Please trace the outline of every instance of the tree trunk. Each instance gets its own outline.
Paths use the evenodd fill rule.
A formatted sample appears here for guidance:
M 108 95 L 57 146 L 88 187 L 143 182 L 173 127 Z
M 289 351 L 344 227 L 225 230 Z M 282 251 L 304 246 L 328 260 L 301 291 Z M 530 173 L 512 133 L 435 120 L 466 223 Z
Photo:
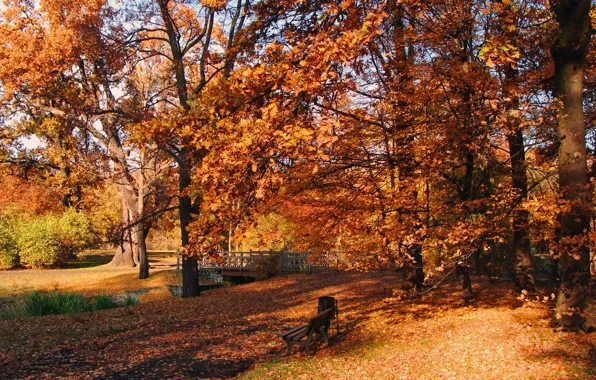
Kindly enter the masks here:
M 149 277 L 149 266 L 147 253 L 146 248 L 146 244 L 143 223 L 141 222 L 135 226 L 136 241 L 136 245 L 138 254 L 139 264 L 139 279 L 145 279 Z
M 132 190 L 132 186 L 126 185 L 118 186 L 118 191 L 122 200 L 123 208 L 123 222 L 124 226 L 130 226 L 123 233 L 123 239 L 121 247 L 109 264 L 115 266 L 128 266 L 133 267 L 139 265 L 139 278 L 142 279 L 148 278 L 149 274 L 149 268 L 146 249 L 144 224 L 141 220 L 142 216 L 143 208 L 139 208 L 140 202 L 144 202 L 142 198 L 136 196 Z
M 188 226 L 191 220 L 192 206 L 191 200 L 189 196 L 184 194 L 185 190 L 190 186 L 191 180 L 191 174 L 189 168 L 185 166 L 180 166 L 179 171 L 180 175 L 179 182 L 180 191 L 179 204 L 179 213 L 181 232 L 181 242 L 183 248 L 187 248 L 189 244 L 189 237 Z M 195 297 L 200 295 L 199 285 L 198 266 L 197 258 L 184 253 L 182 256 L 182 275 L 183 279 L 182 292 L 182 298 Z
M 141 219 L 144 215 L 145 192 L 144 169 L 143 165 L 145 164 L 145 151 L 143 147 L 140 148 L 140 166 L 137 181 L 138 194 L 137 197 L 137 212 L 139 220 L 135 227 L 136 243 L 139 266 L 139 279 L 145 279 L 149 277 L 149 269 L 148 258 L 146 249 L 144 221 Z
M 471 279 L 469 271 L 469 266 L 465 263 L 461 262 L 457 264 L 456 271 L 457 274 L 462 276 L 462 280 L 463 300 L 464 305 L 468 305 L 470 302 L 474 301 L 474 295 L 473 293 Z
M 414 136 L 398 137 L 391 135 L 385 135 L 386 153 L 392 194 L 395 195 L 396 181 L 396 169 L 399 183 L 398 190 L 399 197 L 408 197 L 412 208 L 418 208 L 418 191 L 409 187 L 413 180 L 416 167 L 416 162 L 411 152 L 406 149 L 414 140 Z M 415 53 L 408 41 L 406 34 L 406 25 L 404 21 L 406 10 L 403 4 L 393 0 L 387 3 L 387 10 L 392 13 L 394 55 L 394 69 L 388 72 L 388 76 L 399 76 L 401 84 L 407 88 L 407 84 L 412 80 L 407 69 L 415 63 Z M 407 245 L 407 258 L 404 268 L 404 278 L 402 284 L 403 290 L 414 290 L 421 291 L 424 285 L 423 246 L 418 235 L 419 242 Z M 394 112 L 396 116 L 395 125 L 401 129 L 406 128 L 401 116 L 397 116 L 401 111 L 409 106 L 408 101 L 404 98 L 399 101 Z M 419 231 L 424 227 L 418 215 L 407 210 L 400 210 L 399 214 L 407 213 L 409 218 L 414 218 L 410 222 L 415 233 Z M 390 141 L 394 141 L 392 149 Z
M 416 244 L 410 248 L 411 255 L 413 256 L 415 264 L 415 268 L 414 275 L 416 290 L 421 291 L 424 285 L 425 274 L 424 273 L 423 267 L 422 248 L 422 244 Z
M 561 229 L 561 246 L 559 262 L 559 270 L 560 280 L 553 320 L 554 325 L 571 330 L 587 329 L 584 311 L 589 297 L 590 265 L 590 257 L 586 239 L 590 226 L 590 193 L 587 164 L 583 104 L 583 68 L 591 37 L 590 0 L 560 0 L 551 3 L 551 8 L 558 25 L 557 36 L 551 47 L 551 52 L 555 65 L 555 94 L 558 101 L 557 128 L 559 147 L 559 181 L 563 207 L 560 215 Z
M 108 265 L 112 266 L 125 267 L 134 267 L 135 265 L 132 257 L 132 253 L 130 250 L 126 250 L 121 244 L 117 248 L 116 252 L 112 259 Z
M 121 232 L 121 240 L 119 245 L 114 256 L 109 264 L 110 266 L 131 267 L 135 267 L 136 265 L 134 257 L 134 253 L 131 242 L 130 229 L 127 229 Z M 130 218 L 128 209 L 124 200 L 121 194 L 122 212 L 122 225 L 126 226 L 130 224 Z
M 402 290 L 407 291 L 421 291 L 424 285 L 424 279 L 425 277 L 423 269 L 422 245 L 418 244 L 415 244 L 407 248 L 409 258 L 404 266 L 403 271 Z
M 528 196 L 528 185 L 526 167 L 525 146 L 523 132 L 520 127 L 520 120 L 518 115 L 520 107 L 519 94 L 519 73 L 514 63 L 508 61 L 505 65 L 504 71 L 505 79 L 503 85 L 503 98 L 508 99 L 506 106 L 507 137 L 508 141 L 511 166 L 512 188 L 519 200 L 526 200 Z M 514 279 L 516 291 L 520 292 L 525 290 L 531 293 L 535 293 L 535 287 L 529 231 L 529 212 L 516 205 L 512 218 L 514 265 Z M 507 41 L 514 45 L 518 45 L 517 24 L 515 14 L 510 4 L 503 3 L 504 8 L 499 17 L 500 31 Z
M 474 267 L 475 275 L 480 276 L 483 269 L 481 257 L 482 248 L 478 248 L 473 254 Z
M 513 248 L 515 260 L 515 285 L 518 292 L 525 290 L 531 293 L 535 293 L 535 282 L 534 278 L 529 231 L 529 211 L 517 207 L 513 212 L 512 224 L 513 234 Z M 525 155 L 523 135 L 520 129 L 508 136 L 511 163 L 512 179 L 512 187 L 519 195 L 520 199 L 526 200 L 528 195 Z

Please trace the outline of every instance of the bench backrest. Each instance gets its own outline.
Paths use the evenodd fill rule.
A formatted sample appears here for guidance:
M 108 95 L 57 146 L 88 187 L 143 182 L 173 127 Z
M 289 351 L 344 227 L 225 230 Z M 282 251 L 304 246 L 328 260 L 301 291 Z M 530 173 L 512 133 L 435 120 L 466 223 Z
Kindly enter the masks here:
M 310 330 L 318 331 L 324 326 L 328 324 L 330 320 L 331 315 L 334 309 L 330 308 L 329 308 L 319 314 L 310 320 L 307 331 L 308 332 L 312 331 Z

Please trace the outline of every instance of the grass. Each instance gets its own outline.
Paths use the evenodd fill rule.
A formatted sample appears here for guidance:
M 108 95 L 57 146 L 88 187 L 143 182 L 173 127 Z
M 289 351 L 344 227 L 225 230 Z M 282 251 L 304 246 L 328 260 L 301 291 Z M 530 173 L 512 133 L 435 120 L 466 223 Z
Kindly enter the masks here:
M 125 298 L 125 302 L 121 304 L 115 301 L 112 297 L 103 294 L 95 296 L 90 300 L 86 299 L 83 295 L 74 293 L 46 292 L 35 291 L 23 298 L 22 301 L 11 304 L 0 311 L 0 318 L 7 319 L 40 316 L 69 314 L 105 310 L 125 306 L 129 306 L 137 302 L 131 297 Z
M 68 268 L 45 270 L 10 270 L 0 271 L 0 305 L 3 298 L 20 296 L 35 291 L 47 291 L 58 290 L 70 292 L 80 292 L 87 296 L 91 296 L 104 293 L 112 294 L 169 284 L 181 284 L 181 276 L 170 266 L 176 264 L 176 256 L 171 252 L 163 251 L 149 252 L 149 258 L 152 267 L 149 280 L 138 280 L 138 268 L 127 268 L 98 265 L 110 261 L 113 253 L 105 251 L 93 251 L 76 262 L 69 263 Z
M 272 375 L 281 378 L 300 378 L 300 375 L 309 369 L 317 359 L 314 357 L 301 360 L 295 359 L 284 359 L 276 358 L 259 366 L 255 369 L 239 377 L 242 380 L 270 379 Z M 322 380 L 326 378 L 323 374 L 313 374 L 307 379 Z
M 85 252 L 76 258 L 67 260 L 61 267 L 63 269 L 73 269 L 92 268 L 104 265 L 109 263 L 113 256 L 113 252 L 101 250 L 102 251 L 93 251 Z

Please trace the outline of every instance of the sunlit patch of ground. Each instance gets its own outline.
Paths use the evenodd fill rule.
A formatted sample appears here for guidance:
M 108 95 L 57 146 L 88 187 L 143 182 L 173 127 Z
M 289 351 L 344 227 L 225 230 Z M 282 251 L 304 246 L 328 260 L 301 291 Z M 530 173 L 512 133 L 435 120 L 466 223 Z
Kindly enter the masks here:
M 178 284 L 182 282 L 172 269 L 176 264 L 176 257 L 171 253 L 167 252 L 163 253 L 157 252 L 149 255 L 152 276 L 149 280 L 138 280 L 138 268 L 106 266 L 113 254 L 109 253 L 92 253 L 85 256 L 80 260 L 74 260 L 67 262 L 64 269 L 30 270 L 8 270 L 0 271 L 0 297 L 6 297 L 19 296 L 35 290 L 55 290 L 81 292 L 87 295 L 108 294 L 120 293 L 126 291 L 169 284 Z M 167 272 L 159 273 L 167 269 Z
M 0 322 L 0 377 L 48 377 L 220 378 L 238 377 L 250 379 L 323 378 L 350 379 L 449 378 L 517 379 L 590 378 L 596 376 L 596 334 L 577 334 L 556 332 L 548 327 L 551 304 L 521 302 L 511 295 L 509 283 L 491 285 L 482 281 L 475 283 L 478 301 L 471 306 L 461 307 L 459 283 L 447 283 L 419 300 L 403 301 L 394 296 L 394 290 L 401 286 L 395 273 L 330 273 L 281 276 L 266 281 L 210 291 L 195 299 L 184 299 L 156 297 L 148 302 L 125 308 L 75 315 L 53 316 Z M 330 348 L 318 346 L 315 356 L 306 357 L 302 349 L 296 348 L 292 357 L 284 358 L 285 346 L 278 334 L 305 321 L 316 312 L 319 296 L 335 296 L 340 302 L 340 335 L 335 335 L 334 325 Z

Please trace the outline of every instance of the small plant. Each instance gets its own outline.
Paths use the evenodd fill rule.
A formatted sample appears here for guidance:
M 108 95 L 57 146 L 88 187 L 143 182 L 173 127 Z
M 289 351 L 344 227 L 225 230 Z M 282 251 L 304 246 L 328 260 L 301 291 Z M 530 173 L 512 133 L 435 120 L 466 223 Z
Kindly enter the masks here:
M 22 317 L 25 315 L 24 312 L 24 304 L 20 302 L 18 303 L 17 303 L 5 305 L 1 308 L 0 309 L 0 319 L 9 319 Z

